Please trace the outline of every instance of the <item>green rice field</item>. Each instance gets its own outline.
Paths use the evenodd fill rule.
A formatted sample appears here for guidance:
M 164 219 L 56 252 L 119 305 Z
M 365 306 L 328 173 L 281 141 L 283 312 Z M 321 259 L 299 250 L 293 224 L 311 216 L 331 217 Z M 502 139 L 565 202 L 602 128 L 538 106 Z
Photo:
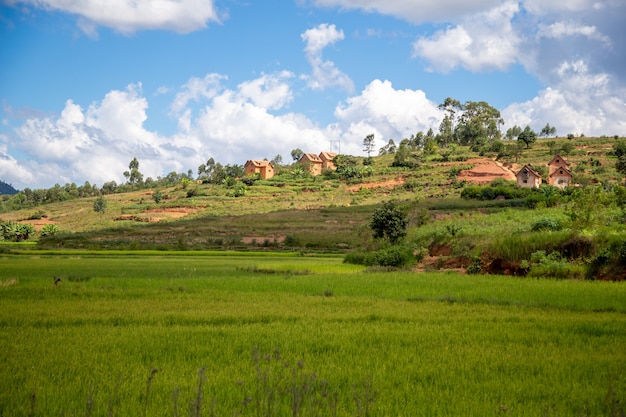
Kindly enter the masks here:
M 359 266 L 344 264 L 341 257 L 258 253 L 21 251 L 0 255 L 0 416 L 500 416 L 623 416 L 626 411 L 626 283 L 516 278 L 499 276 L 366 270 Z

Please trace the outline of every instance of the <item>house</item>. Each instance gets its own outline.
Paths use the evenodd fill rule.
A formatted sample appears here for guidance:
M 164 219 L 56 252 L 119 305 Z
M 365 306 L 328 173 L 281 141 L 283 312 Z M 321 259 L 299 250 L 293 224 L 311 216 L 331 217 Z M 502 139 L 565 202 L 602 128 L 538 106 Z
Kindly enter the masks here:
M 549 169 L 548 184 L 555 186 L 559 188 L 564 188 L 570 185 L 572 181 L 572 174 L 569 168 L 569 163 L 563 158 L 557 154 L 553 158 L 548 164 Z
M 310 153 L 305 153 L 298 161 L 298 163 L 305 165 L 307 170 L 309 171 L 312 176 L 320 175 L 322 172 L 323 162 L 321 158 L 317 155 Z
M 541 176 L 530 164 L 526 164 L 516 175 L 517 181 L 517 185 L 521 187 L 532 188 L 538 188 L 542 181 Z
M 328 152 L 320 152 L 319 157 L 322 161 L 322 169 L 330 169 L 335 170 L 336 168 L 334 161 L 334 157 L 335 158 L 337 154 L 336 153 Z
M 259 174 L 262 179 L 268 179 L 274 177 L 274 165 L 270 161 L 264 160 L 248 160 L 244 166 L 245 174 L 248 175 L 254 175 Z

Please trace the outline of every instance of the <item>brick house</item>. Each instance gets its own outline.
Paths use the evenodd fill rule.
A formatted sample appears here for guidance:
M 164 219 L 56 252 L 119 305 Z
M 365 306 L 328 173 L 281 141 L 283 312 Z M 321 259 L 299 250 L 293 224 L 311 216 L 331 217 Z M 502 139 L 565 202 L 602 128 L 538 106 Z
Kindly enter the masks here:
M 274 165 L 270 161 L 264 160 L 248 160 L 244 166 L 245 174 L 248 175 L 252 175 L 259 174 L 262 179 L 271 179 L 274 175 Z
M 526 164 L 516 175 L 517 181 L 517 185 L 521 187 L 530 188 L 538 188 L 541 184 L 542 181 L 541 176 L 530 164 Z
M 323 166 L 323 161 L 318 155 L 310 153 L 305 153 L 298 161 L 299 164 L 303 164 L 312 176 L 321 175 Z
M 549 169 L 548 184 L 555 186 L 562 189 L 570 185 L 572 181 L 572 174 L 569 168 L 570 164 L 563 158 L 557 154 L 553 158 L 548 164 Z
M 334 157 L 335 158 L 337 154 L 336 153 L 328 152 L 320 152 L 319 157 L 322 161 L 322 169 L 330 169 L 335 170 L 336 168 L 334 161 Z

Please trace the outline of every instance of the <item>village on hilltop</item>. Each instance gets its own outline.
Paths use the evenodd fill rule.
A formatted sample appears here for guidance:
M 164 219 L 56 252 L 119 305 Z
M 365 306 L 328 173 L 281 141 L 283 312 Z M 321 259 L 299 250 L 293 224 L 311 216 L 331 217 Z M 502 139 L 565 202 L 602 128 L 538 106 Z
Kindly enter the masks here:
M 320 152 L 319 155 L 312 153 L 304 153 L 297 163 L 302 164 L 312 176 L 321 175 L 324 169 L 337 169 L 333 161 L 337 154 L 332 152 Z M 269 179 L 273 177 L 275 168 L 272 162 L 265 160 L 249 160 L 244 164 L 245 175 L 254 175 L 258 174 L 263 179 Z

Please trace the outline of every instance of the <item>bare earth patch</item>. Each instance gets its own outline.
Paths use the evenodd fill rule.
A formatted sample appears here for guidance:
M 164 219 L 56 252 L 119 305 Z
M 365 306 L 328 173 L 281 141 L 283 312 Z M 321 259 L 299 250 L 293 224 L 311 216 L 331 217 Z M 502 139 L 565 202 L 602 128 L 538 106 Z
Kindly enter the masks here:
M 385 188 L 392 188 L 401 185 L 405 184 L 405 178 L 399 177 L 394 179 L 375 182 L 363 183 L 349 187 L 348 186 L 347 191 L 354 192 L 358 191 L 362 189 Z
M 191 214 L 197 213 L 200 209 L 196 208 L 175 207 L 171 208 L 163 208 L 146 210 L 142 213 L 150 215 L 150 221 L 157 221 L 167 219 L 176 219 L 184 217 Z
M 502 178 L 506 180 L 516 181 L 516 177 L 513 171 L 502 164 L 496 161 L 488 159 L 470 159 L 465 162 L 466 163 L 474 165 L 473 169 L 461 171 L 456 178 L 461 181 L 464 180 L 470 183 L 481 184 L 487 184 L 497 178 Z

